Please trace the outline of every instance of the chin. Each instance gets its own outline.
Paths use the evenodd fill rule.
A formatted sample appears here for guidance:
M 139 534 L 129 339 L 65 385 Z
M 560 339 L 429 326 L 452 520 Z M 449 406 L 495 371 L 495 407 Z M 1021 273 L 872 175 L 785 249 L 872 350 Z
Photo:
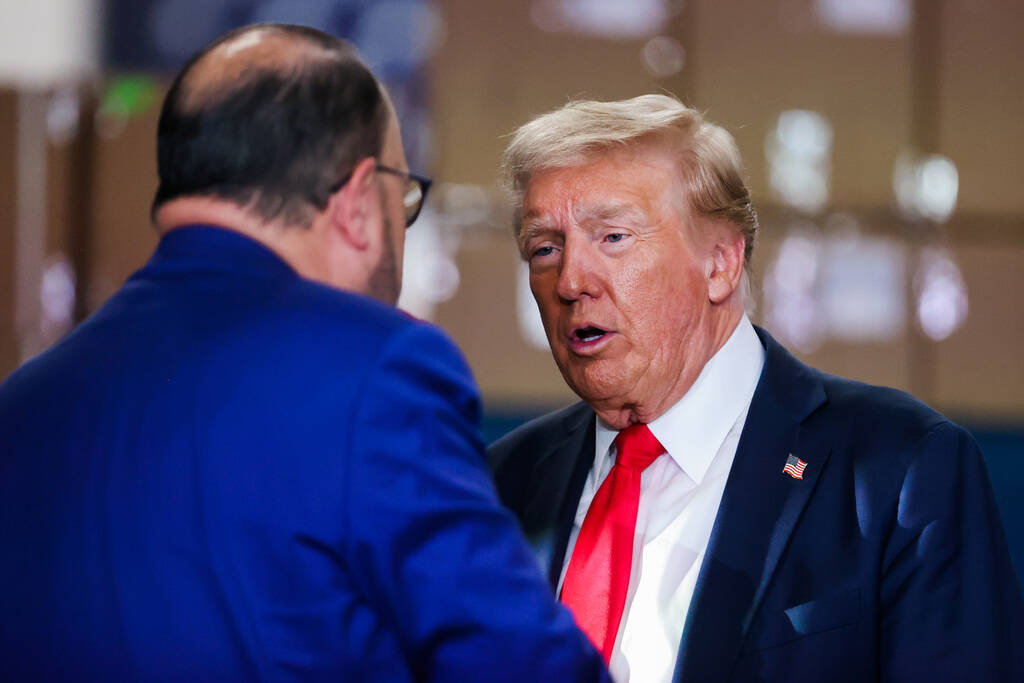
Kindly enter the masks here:
M 621 381 L 609 382 L 584 377 L 582 378 L 565 376 L 566 382 L 575 393 L 587 403 L 592 404 L 608 401 L 623 395 L 623 389 Z

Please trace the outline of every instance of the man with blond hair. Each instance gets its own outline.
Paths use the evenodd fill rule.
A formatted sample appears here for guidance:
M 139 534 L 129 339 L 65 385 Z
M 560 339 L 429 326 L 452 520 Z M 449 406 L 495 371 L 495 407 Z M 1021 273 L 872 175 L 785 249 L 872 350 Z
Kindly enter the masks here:
M 347 43 L 310 28 L 260 24 L 230 32 L 193 57 L 170 88 L 157 128 L 159 184 L 152 217 L 161 237 L 154 256 L 99 311 L 56 346 L 16 371 L 0 389 L 0 681 L 607 681 L 601 659 L 550 594 L 511 515 L 499 505 L 476 426 L 481 412 L 477 389 L 461 355 L 441 330 L 393 310 L 400 290 L 404 233 L 416 218 L 430 183 L 408 171 L 397 119 L 385 91 Z
M 521 126 L 505 153 L 505 171 L 515 199 L 516 234 L 554 358 L 566 382 L 584 401 L 527 424 L 493 445 L 490 454 L 500 494 L 545 559 L 550 584 L 604 655 L 617 681 L 1024 681 L 1024 606 L 981 455 L 968 433 L 905 393 L 826 375 L 799 362 L 745 315 L 743 291 L 758 224 L 742 174 L 740 156 L 730 135 L 669 95 L 649 95 L 618 102 L 574 102 Z

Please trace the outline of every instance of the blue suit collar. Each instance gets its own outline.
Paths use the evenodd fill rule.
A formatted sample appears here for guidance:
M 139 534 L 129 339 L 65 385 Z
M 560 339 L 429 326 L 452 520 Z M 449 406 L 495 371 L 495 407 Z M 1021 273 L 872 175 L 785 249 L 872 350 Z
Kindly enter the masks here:
M 755 326 L 755 330 L 766 351 L 765 364 L 754 400 L 770 398 L 776 402 L 778 408 L 795 420 L 803 420 L 826 401 L 826 397 L 820 372 L 798 361 L 764 329 Z
M 744 641 L 783 552 L 830 456 L 828 437 L 804 426 L 805 420 L 828 401 L 820 374 L 794 358 L 764 330 L 755 328 L 766 352 L 763 372 L 754 395 L 710 539 L 684 629 L 674 679 L 678 681 L 699 680 L 728 680 L 741 652 Z M 799 481 L 781 472 L 790 453 L 808 463 Z
M 283 259 L 263 244 L 238 232 L 214 225 L 195 224 L 176 228 L 163 235 L 153 255 L 148 262 L 134 277 L 154 276 L 188 270 L 215 271 L 262 277 L 296 277 L 296 272 Z

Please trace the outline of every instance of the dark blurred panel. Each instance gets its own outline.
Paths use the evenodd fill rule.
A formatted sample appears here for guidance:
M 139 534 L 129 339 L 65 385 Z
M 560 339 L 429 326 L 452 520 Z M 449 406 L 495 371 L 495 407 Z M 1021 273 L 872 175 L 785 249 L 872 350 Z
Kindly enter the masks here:
M 104 36 L 104 56 L 106 65 L 116 70 L 160 72 L 175 72 L 196 51 L 219 35 L 233 28 L 260 21 L 279 21 L 310 25 L 339 37 L 350 37 L 361 7 L 366 3 L 324 0 L 287 2 L 258 0 L 106 0 Z

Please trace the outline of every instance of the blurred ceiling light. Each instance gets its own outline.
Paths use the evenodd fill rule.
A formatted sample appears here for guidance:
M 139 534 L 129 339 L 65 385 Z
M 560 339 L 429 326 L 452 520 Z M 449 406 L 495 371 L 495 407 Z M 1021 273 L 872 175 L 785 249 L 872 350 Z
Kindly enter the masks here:
M 769 180 L 776 196 L 785 204 L 800 211 L 812 214 L 821 211 L 827 204 L 829 197 L 830 160 L 833 134 L 831 125 L 826 118 L 817 112 L 804 110 L 789 110 L 780 113 L 776 127 L 766 136 L 765 150 L 769 163 Z
M 0 82 L 6 88 L 11 87 L 35 90 L 43 90 L 63 84 L 88 80 L 97 75 L 101 52 L 101 18 L 104 3 L 99 0 L 0 0 Z
M 659 36 L 647 41 L 641 50 L 642 61 L 646 69 L 655 77 L 663 78 L 678 74 L 686 64 L 686 54 L 682 45 L 676 40 L 667 36 Z
M 816 227 L 806 223 L 795 226 L 789 230 L 767 271 L 764 282 L 765 315 L 770 328 L 787 342 L 799 350 L 805 352 L 813 351 L 822 344 L 825 334 L 824 322 L 816 294 L 821 266 L 821 239 Z
M 49 345 L 57 340 L 72 327 L 76 295 L 76 280 L 74 270 L 64 254 L 55 254 L 48 258 L 48 263 L 43 272 L 40 288 L 40 303 L 41 307 L 40 332 L 45 343 Z
M 927 247 L 922 250 L 918 269 L 914 277 L 917 321 L 926 335 L 937 342 L 948 337 L 964 323 L 968 310 L 968 299 L 966 286 L 960 271 L 948 249 L 941 247 Z
M 954 163 L 949 159 L 940 155 L 929 155 L 919 159 L 912 153 L 904 152 L 896 161 L 893 174 L 893 187 L 898 207 L 905 217 L 912 219 L 924 218 L 939 223 L 945 222 L 954 210 L 958 194 L 958 172 Z
M 380 71 L 396 70 L 402 72 L 412 71 L 423 66 L 444 38 L 444 21 L 434 3 L 426 0 L 386 0 L 367 5 L 357 24 L 353 37 L 354 41 L 371 66 Z
M 536 301 L 530 289 L 528 264 L 520 259 L 518 265 L 516 276 L 516 306 L 518 325 L 521 336 L 530 346 L 538 350 L 548 351 L 550 348 Z
M 832 338 L 842 341 L 856 343 L 886 342 L 898 338 L 905 328 L 906 316 L 905 286 L 906 250 L 902 244 L 889 238 L 865 236 L 845 225 L 843 230 L 827 236 L 824 243 L 820 296 L 828 334 Z
M 403 284 L 398 306 L 416 317 L 432 320 L 437 305 L 451 299 L 457 291 L 460 283 L 460 274 L 454 257 L 458 250 L 460 239 L 458 232 L 442 230 L 437 213 L 426 206 L 414 225 L 406 232 Z
M 907 31 L 912 17 L 912 10 L 910 0 L 815 0 L 815 13 L 821 25 L 830 30 L 841 33 L 888 35 L 898 35 Z
M 670 6 L 669 0 L 633 0 L 626 2 L 619 0 L 533 0 L 530 16 L 537 26 L 547 32 L 565 32 L 612 39 L 629 39 L 644 38 L 656 35 L 662 31 L 675 8 Z
M 61 87 L 51 98 L 47 112 L 47 134 L 50 142 L 56 145 L 66 145 L 77 136 L 80 117 L 81 99 L 74 87 Z

